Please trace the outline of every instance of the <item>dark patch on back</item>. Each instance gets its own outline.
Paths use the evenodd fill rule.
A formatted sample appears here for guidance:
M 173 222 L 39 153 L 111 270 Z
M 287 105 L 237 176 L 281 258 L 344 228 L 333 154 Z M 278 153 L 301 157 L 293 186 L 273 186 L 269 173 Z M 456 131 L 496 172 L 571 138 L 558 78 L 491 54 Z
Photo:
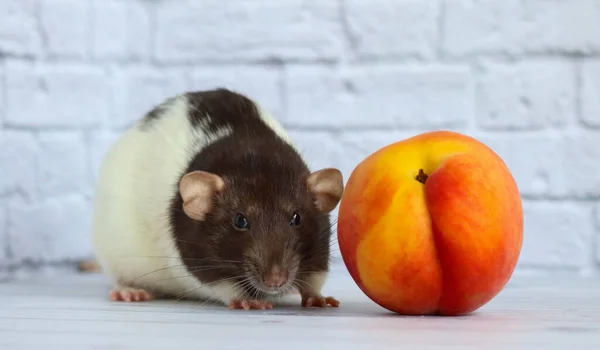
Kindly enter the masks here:
M 175 101 L 177 97 L 172 97 L 167 99 L 160 104 L 151 109 L 148 113 L 146 113 L 140 122 L 139 127 L 140 130 L 146 131 L 150 130 L 154 123 L 162 117 Z
M 224 127 L 231 127 L 237 132 L 241 132 L 247 135 L 259 132 L 266 132 L 270 131 L 262 121 L 258 110 L 254 102 L 245 96 L 227 89 L 220 88 L 214 90 L 190 92 L 186 94 L 188 100 L 190 121 L 193 126 L 197 128 L 201 128 L 207 133 L 213 133 Z
M 266 133 L 274 134 L 272 130 L 262 121 L 257 107 L 251 99 L 239 93 L 223 88 L 189 92 L 182 95 L 186 98 L 189 110 L 188 115 L 192 127 L 201 129 L 208 134 L 213 134 L 223 128 L 228 127 L 234 130 L 238 135 L 257 136 Z M 140 130 L 149 131 L 158 119 L 168 116 L 168 110 L 179 96 L 175 96 L 167 99 L 152 109 L 144 116 L 139 125 Z

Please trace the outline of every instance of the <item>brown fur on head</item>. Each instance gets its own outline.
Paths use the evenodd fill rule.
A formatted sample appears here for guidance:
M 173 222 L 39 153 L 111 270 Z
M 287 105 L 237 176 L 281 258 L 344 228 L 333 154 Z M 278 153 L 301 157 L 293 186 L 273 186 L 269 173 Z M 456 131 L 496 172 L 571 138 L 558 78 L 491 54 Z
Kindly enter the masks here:
M 239 148 L 222 149 L 223 145 L 232 145 L 225 139 L 208 147 L 191 165 L 180 181 L 180 196 L 174 203 L 173 225 L 178 247 L 189 270 L 202 281 L 207 283 L 228 279 L 250 293 L 276 294 L 284 292 L 302 282 L 303 275 L 328 270 L 331 231 L 328 213 L 337 206 L 343 191 L 342 175 L 340 170 L 328 168 L 311 173 L 293 149 L 282 142 L 278 144 L 267 143 L 254 140 L 238 140 Z

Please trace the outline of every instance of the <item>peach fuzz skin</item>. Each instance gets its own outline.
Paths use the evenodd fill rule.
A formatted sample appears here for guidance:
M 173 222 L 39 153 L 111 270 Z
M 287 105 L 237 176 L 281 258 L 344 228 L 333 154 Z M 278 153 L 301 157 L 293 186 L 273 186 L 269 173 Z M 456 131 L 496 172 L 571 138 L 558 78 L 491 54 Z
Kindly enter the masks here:
M 516 183 L 509 169 L 498 155 L 482 143 L 463 134 L 446 131 L 436 131 L 415 136 L 387 146 L 370 155 L 356 167 L 349 178 L 339 207 L 338 222 L 338 242 L 343 260 L 350 274 L 361 290 L 372 300 L 388 310 L 405 315 L 439 315 L 456 316 L 473 312 L 494 298 L 505 286 L 513 273 L 521 251 L 523 235 L 523 217 L 521 197 Z M 416 179 L 421 168 L 427 177 L 423 184 Z

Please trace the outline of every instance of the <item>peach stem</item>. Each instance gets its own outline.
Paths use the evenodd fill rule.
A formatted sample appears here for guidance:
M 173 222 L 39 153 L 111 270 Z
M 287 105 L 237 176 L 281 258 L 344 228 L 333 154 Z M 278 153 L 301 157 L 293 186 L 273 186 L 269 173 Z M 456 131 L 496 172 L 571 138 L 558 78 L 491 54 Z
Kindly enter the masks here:
M 414 178 L 418 181 L 424 184 L 426 183 L 428 176 L 428 175 L 424 173 L 423 169 L 420 169 L 418 175 Z

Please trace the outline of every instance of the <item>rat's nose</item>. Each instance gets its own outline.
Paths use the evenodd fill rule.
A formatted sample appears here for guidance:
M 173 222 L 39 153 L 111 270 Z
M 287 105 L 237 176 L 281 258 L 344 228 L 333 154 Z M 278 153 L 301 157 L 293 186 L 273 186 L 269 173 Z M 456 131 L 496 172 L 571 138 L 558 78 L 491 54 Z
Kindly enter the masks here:
M 283 286 L 287 282 L 288 276 L 288 271 L 278 266 L 274 266 L 265 274 L 263 278 L 265 285 L 271 288 L 277 288 Z

